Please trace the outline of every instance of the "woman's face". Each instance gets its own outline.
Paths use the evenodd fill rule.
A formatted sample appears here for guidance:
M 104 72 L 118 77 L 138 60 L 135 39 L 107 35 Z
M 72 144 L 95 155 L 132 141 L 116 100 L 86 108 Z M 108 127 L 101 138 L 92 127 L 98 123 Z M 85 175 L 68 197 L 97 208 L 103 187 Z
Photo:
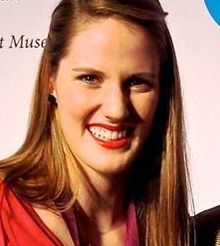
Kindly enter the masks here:
M 57 100 L 58 118 L 65 137 L 70 148 L 82 166 L 83 170 L 92 170 L 103 174 L 112 175 L 126 170 L 137 155 L 147 138 L 150 132 L 158 102 L 159 94 L 159 62 L 158 53 L 153 40 L 141 27 L 111 18 L 105 18 L 89 24 L 83 30 L 73 37 L 67 54 L 60 62 L 57 73 L 53 78 L 53 93 Z

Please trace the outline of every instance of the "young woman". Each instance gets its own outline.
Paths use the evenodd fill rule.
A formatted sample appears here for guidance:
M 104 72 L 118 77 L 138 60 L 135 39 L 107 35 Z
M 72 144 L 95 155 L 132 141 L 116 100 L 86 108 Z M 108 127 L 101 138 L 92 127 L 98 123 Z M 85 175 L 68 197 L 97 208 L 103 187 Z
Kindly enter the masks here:
M 13 156 L 0 162 L 0 167 L 3 178 L 1 185 L 1 201 L 0 245 L 105 245 L 128 245 L 171 246 L 188 244 L 188 228 L 189 224 L 187 194 L 187 170 L 185 152 L 183 119 L 179 75 L 173 45 L 165 21 L 166 14 L 157 0 L 90 0 L 62 0 L 53 12 L 47 43 L 41 60 L 32 107 L 30 124 L 24 144 Z

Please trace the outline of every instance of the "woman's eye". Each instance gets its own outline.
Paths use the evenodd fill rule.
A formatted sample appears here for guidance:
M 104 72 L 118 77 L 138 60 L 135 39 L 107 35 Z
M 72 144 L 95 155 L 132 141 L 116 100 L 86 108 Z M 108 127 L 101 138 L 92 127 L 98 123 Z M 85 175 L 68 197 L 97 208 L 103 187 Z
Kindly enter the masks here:
M 152 88 L 152 84 L 148 79 L 140 78 L 130 78 L 128 81 L 130 88 L 136 90 L 144 91 L 148 91 Z
M 91 84 L 95 84 L 99 83 L 99 79 L 96 75 L 88 74 L 83 74 L 85 75 L 81 75 L 77 78 L 80 80 L 86 83 Z

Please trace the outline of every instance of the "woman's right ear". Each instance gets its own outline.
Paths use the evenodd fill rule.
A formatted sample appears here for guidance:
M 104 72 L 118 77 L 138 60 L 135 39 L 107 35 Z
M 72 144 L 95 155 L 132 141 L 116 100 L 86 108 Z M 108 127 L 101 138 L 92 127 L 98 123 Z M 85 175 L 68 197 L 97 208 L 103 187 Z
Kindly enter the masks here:
M 49 82 L 48 91 L 49 91 L 48 96 L 48 101 L 53 104 L 57 105 L 57 97 L 55 87 L 55 81 L 53 76 L 52 75 Z

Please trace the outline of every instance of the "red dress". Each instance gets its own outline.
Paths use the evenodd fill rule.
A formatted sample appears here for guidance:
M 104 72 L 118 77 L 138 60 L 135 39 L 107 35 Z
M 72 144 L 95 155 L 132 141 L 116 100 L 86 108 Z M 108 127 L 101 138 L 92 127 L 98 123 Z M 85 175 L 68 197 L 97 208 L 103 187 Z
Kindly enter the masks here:
M 54 234 L 44 223 L 35 211 L 31 205 L 31 204 L 20 199 L 4 184 L 4 182 L 0 181 L 0 246 L 64 246 L 62 243 Z M 136 218 L 135 207 L 133 203 L 131 203 L 128 208 L 127 225 L 127 229 L 125 241 L 125 246 L 139 246 L 139 243 Z M 73 213 L 66 213 L 63 217 L 66 222 L 73 240 L 76 246 L 80 246 L 77 230 L 77 226 L 75 218 Z
M 63 246 L 59 239 L 55 236 L 43 222 L 38 215 L 34 210 L 30 204 L 18 199 L 15 195 L 4 183 L 0 181 L 0 246 L 59 246 Z

